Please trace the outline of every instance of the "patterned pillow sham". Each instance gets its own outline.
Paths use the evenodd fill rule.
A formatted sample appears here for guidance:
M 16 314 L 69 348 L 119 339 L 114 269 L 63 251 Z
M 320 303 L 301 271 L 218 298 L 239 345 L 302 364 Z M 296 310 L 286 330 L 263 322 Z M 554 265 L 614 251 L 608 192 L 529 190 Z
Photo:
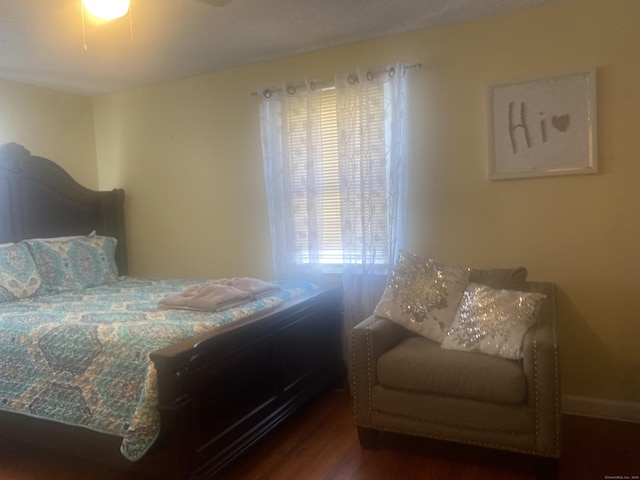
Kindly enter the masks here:
M 525 334 L 536 322 L 541 302 L 545 295 L 537 293 L 500 289 L 494 289 L 484 285 L 470 283 L 464 294 L 456 313 L 452 324 L 442 344 L 442 348 L 463 351 L 473 351 L 511 359 L 519 359 L 522 355 L 522 345 Z
M 33 258 L 27 246 L 23 244 L 7 244 L 0 247 L 0 303 L 8 302 L 30 297 L 38 292 L 42 283 Z
M 58 293 L 63 291 L 80 290 L 86 288 L 116 282 L 118 275 L 117 266 L 115 262 L 115 253 L 117 242 L 116 238 L 92 235 L 87 236 L 54 238 L 50 239 L 33 239 L 23 241 L 29 246 L 42 281 L 44 290 L 48 293 Z
M 401 251 L 399 260 L 395 267 L 390 281 L 374 312 L 376 316 L 383 317 L 427 338 L 437 342 L 442 342 L 455 314 L 458 305 L 467 286 L 470 272 L 468 268 L 444 265 L 434 260 L 422 258 L 412 253 Z

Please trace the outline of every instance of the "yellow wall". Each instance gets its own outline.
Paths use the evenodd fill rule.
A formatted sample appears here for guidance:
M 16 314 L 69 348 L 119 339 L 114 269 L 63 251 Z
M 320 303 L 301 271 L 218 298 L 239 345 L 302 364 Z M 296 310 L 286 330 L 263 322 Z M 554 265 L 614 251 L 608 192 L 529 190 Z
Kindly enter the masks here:
M 640 356 L 636 347 L 640 332 L 640 213 L 640 138 L 636 116 L 640 110 L 640 60 L 638 56 L 640 3 L 635 0 L 573 0 L 491 19 L 421 31 L 313 53 L 163 85 L 94 98 L 99 177 L 102 189 L 120 186 L 126 188 L 131 269 L 134 274 L 215 276 L 240 275 L 270 276 L 270 249 L 263 187 L 257 100 L 248 94 L 255 89 L 305 77 L 329 78 L 334 71 L 349 71 L 358 66 L 380 66 L 399 59 L 427 64 L 426 69 L 411 74 L 409 250 L 450 263 L 480 267 L 525 265 L 530 271 L 529 279 L 554 281 L 559 287 L 558 315 L 564 393 L 572 396 L 640 403 Z M 557 73 L 597 66 L 600 174 L 491 182 L 487 180 L 486 85 L 495 82 Z
M 93 107 L 91 98 L 23 84 L 7 80 L 0 79 L 0 144 L 15 142 L 21 144 L 33 154 L 45 157 L 55 161 L 67 170 L 80 183 L 91 188 L 98 188 L 98 175 L 96 163 L 96 152 L 94 134 Z

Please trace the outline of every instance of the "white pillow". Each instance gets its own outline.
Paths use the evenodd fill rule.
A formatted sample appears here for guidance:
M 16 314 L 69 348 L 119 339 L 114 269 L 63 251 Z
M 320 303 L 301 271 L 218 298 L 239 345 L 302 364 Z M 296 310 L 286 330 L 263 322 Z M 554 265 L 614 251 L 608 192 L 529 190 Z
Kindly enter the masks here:
M 463 351 L 473 351 L 511 359 L 519 359 L 522 355 L 522 345 L 525 334 L 536 322 L 541 302 L 545 296 L 539 293 L 494 289 L 480 284 L 470 283 L 463 296 L 454 318 L 453 322 L 442 343 L 442 348 Z
M 425 259 L 405 251 L 401 251 L 399 260 L 395 267 L 389 284 L 375 310 L 374 314 L 387 319 L 436 342 L 442 342 L 455 314 L 458 305 L 468 283 L 470 269 L 445 265 L 430 259 Z

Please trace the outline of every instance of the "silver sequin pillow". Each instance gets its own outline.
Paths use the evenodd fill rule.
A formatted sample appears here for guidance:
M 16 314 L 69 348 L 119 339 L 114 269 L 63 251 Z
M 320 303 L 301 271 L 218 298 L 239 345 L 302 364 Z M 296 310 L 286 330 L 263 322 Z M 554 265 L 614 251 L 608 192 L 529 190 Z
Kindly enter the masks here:
M 453 320 L 458 305 L 468 283 L 470 269 L 445 265 L 430 259 L 424 259 L 414 254 L 402 251 L 398 262 L 395 267 L 389 284 L 375 310 L 374 314 L 388 319 L 410 330 L 434 341 L 441 342 Z
M 480 284 L 470 283 L 464 294 L 456 313 L 452 324 L 442 344 L 442 348 L 464 351 L 473 351 L 511 359 L 519 359 L 522 355 L 522 345 L 525 334 L 536 321 L 541 302 L 545 295 L 537 293 L 495 289 Z

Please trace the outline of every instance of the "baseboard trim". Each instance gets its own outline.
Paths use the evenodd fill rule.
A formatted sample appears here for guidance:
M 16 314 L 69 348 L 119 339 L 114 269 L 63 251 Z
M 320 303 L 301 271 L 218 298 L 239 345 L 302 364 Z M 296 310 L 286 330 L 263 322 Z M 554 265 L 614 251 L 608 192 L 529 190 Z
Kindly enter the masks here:
M 562 395 L 562 412 L 568 414 L 602 418 L 623 421 L 640 423 L 640 403 L 590 398 L 566 395 Z

